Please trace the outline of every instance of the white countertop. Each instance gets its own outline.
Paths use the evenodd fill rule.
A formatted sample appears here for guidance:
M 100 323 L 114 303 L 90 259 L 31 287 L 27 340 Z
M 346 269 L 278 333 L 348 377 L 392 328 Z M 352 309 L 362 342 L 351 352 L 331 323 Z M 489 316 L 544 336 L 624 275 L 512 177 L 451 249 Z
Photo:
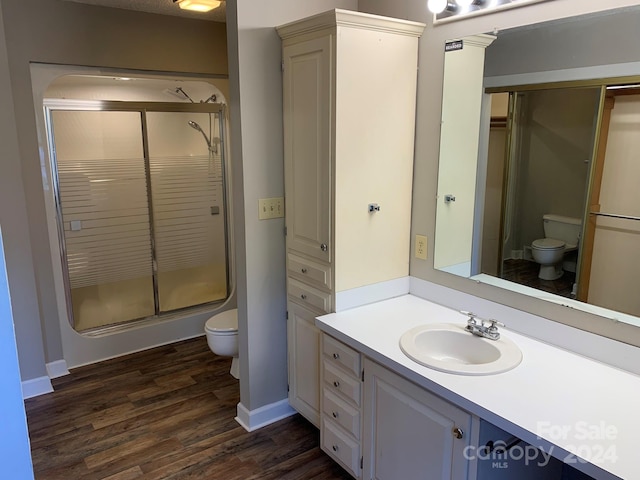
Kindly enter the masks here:
M 406 330 L 426 323 L 465 323 L 467 317 L 453 310 L 411 295 L 404 296 L 320 317 L 315 322 L 320 329 L 360 351 L 373 360 L 466 410 L 533 445 L 539 446 L 557 458 L 598 479 L 620 478 L 627 480 L 640 479 L 640 411 L 640 377 L 510 331 L 508 318 L 500 318 L 508 327 L 501 329 L 502 334 L 515 342 L 523 352 L 523 362 L 513 370 L 496 375 L 466 376 L 440 372 L 420 365 L 403 354 L 399 346 L 399 338 Z M 579 460 L 567 453 L 579 452 Z

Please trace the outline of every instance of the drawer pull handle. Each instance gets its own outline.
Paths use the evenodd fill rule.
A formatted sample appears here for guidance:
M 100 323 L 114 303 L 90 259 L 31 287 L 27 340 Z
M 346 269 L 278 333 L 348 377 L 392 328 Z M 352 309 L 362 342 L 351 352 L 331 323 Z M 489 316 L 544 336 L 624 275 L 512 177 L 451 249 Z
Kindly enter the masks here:
M 453 436 L 457 439 L 459 439 L 463 438 L 463 432 L 460 428 L 456 427 L 455 426 L 452 430 L 452 432 Z
M 328 248 L 327 244 L 324 244 L 324 243 L 320 245 L 320 249 L 324 252 L 325 252 L 329 249 Z
M 339 380 L 338 382 L 337 380 L 333 382 L 333 384 L 335 388 L 339 388 L 340 386 Z
M 307 295 L 305 294 L 301 294 L 301 298 L 304 300 L 308 299 L 307 298 Z
M 340 449 L 339 448 L 337 445 L 333 445 L 332 448 L 333 451 L 336 452 Z
M 334 412 L 336 411 L 332 412 L 333 419 L 334 418 L 336 418 L 337 419 L 339 415 L 338 412 Z
M 334 353 L 333 356 L 334 359 L 337 360 L 341 357 L 340 356 L 338 353 Z
M 307 273 L 307 268 L 302 268 L 301 271 L 304 275 L 305 274 Z

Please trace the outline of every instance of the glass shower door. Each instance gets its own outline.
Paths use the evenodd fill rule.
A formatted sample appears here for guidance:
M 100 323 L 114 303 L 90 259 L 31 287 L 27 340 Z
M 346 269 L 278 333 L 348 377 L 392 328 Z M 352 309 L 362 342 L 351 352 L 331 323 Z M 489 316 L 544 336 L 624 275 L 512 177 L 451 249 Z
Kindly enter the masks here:
M 69 302 L 72 311 L 74 328 L 79 331 L 151 316 L 155 312 L 153 279 L 150 219 L 148 204 L 147 181 L 143 144 L 141 113 L 137 112 L 55 110 L 51 112 L 51 127 L 55 148 L 59 205 L 59 220 L 70 294 Z
M 220 113 L 147 112 L 146 117 L 150 170 L 154 236 L 157 273 L 159 310 L 164 312 L 225 299 L 228 294 L 226 231 L 223 158 L 221 140 L 222 117 Z

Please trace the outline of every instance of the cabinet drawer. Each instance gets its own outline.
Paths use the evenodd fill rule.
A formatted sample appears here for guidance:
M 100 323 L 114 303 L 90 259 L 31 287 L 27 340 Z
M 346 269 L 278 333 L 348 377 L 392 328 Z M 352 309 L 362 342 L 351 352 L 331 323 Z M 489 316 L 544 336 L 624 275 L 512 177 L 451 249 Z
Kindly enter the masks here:
M 352 439 L 341 431 L 339 427 L 325 417 L 322 422 L 323 432 L 323 439 L 322 444 L 323 450 L 332 457 L 340 462 L 353 476 L 358 477 L 360 473 L 360 447 L 359 443 Z
M 360 411 L 349 405 L 344 401 L 331 393 L 328 386 L 323 389 L 323 412 L 331 421 L 338 424 L 357 439 L 360 439 Z
M 308 282 L 324 288 L 331 289 L 331 268 L 329 265 L 325 265 L 288 253 L 288 266 L 289 274 L 296 276 Z
M 356 378 L 360 378 L 361 372 L 360 354 L 356 351 L 340 342 L 327 335 L 323 335 L 323 353 L 328 357 L 327 360 L 329 364 L 336 364 L 340 365 L 344 368 L 353 373 Z
M 323 292 L 317 289 L 293 279 L 288 279 L 288 292 L 289 296 L 304 304 L 328 313 L 331 311 L 331 294 Z
M 361 384 L 360 380 L 352 377 L 343 371 L 330 364 L 328 359 L 325 358 L 323 363 L 324 369 L 323 375 L 326 389 L 353 402 L 356 406 L 360 406 L 360 400 Z

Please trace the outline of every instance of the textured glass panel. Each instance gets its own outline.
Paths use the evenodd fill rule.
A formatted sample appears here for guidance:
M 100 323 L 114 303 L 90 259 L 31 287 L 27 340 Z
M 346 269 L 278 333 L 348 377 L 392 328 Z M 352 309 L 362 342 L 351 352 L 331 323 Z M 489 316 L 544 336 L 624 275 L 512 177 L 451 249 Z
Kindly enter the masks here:
M 148 201 L 140 112 L 54 111 L 52 117 L 65 250 L 73 310 L 74 326 L 79 331 L 154 315 L 154 301 Z
M 227 260 L 226 256 L 222 158 L 220 140 L 220 122 L 217 114 L 195 113 L 165 113 L 149 112 L 147 116 L 156 255 L 158 274 L 158 293 L 160 308 L 163 312 L 224 299 L 227 295 Z

